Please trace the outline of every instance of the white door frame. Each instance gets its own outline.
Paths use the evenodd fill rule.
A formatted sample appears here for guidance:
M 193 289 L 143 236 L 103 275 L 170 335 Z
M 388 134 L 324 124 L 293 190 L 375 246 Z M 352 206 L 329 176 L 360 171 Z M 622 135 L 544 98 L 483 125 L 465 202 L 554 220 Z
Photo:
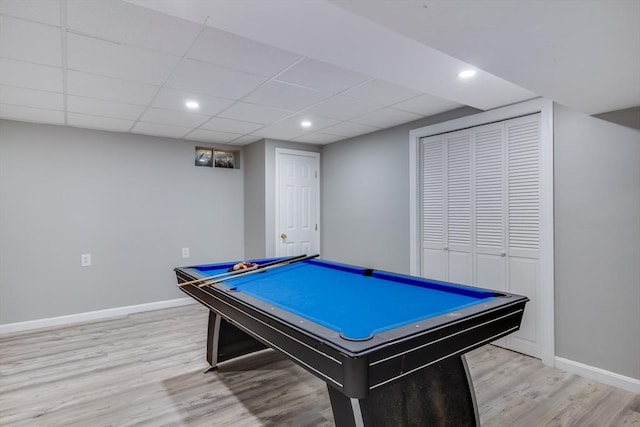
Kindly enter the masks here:
M 281 148 L 275 147 L 275 191 L 274 195 L 275 205 L 275 223 L 273 239 L 275 243 L 275 249 L 274 254 L 277 256 L 279 250 L 280 238 L 279 210 L 280 194 L 279 190 L 280 180 L 280 155 L 284 154 L 302 156 L 315 158 L 316 164 L 316 171 L 317 175 L 316 184 L 316 216 L 318 225 L 317 242 L 318 246 L 317 253 L 321 253 L 320 224 L 320 153 L 306 151 Z
M 420 276 L 420 249 L 419 182 L 420 158 L 418 150 L 420 138 L 477 126 L 540 112 L 541 116 L 541 153 L 540 176 L 541 209 L 540 262 L 540 295 L 537 295 L 539 308 L 536 319 L 540 333 L 540 342 L 541 360 L 545 365 L 554 366 L 555 362 L 554 303 L 554 239 L 553 204 L 553 104 L 550 100 L 540 98 L 445 122 L 427 126 L 410 131 L 409 143 L 410 147 L 409 181 L 410 195 L 410 270 L 411 275 Z

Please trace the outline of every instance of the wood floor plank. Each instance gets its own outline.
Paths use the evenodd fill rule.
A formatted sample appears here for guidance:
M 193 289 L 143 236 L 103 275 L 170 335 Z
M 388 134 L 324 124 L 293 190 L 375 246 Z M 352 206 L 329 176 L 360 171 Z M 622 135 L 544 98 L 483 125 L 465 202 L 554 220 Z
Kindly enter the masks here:
M 333 425 L 333 418 L 325 384 L 276 352 L 267 350 L 221 364 L 218 371 L 204 374 L 207 311 L 197 304 L 69 326 L 0 335 L 0 426 L 225 426 L 242 427 L 273 426 L 312 427 Z M 544 366 L 539 360 L 488 345 L 469 353 L 467 359 L 475 387 L 482 426 L 625 426 L 640 427 L 640 396 Z

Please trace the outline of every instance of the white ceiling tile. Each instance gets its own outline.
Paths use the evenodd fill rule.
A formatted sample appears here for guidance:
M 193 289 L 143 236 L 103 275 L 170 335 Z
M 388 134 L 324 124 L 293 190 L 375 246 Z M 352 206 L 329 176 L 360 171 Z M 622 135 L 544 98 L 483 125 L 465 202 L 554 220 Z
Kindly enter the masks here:
M 245 98 L 246 101 L 265 106 L 273 107 L 296 111 L 303 109 L 330 96 L 327 92 L 322 92 L 286 83 L 272 81 L 267 83 Z
M 0 84 L 22 87 L 37 90 L 41 90 L 53 92 L 62 92 L 62 72 L 61 68 L 18 61 L 8 59 L 0 58 Z
M 378 110 L 381 106 L 376 104 L 373 104 L 340 95 L 336 95 L 306 110 L 307 113 L 316 114 L 323 116 L 340 120 L 348 120 L 355 117 L 360 116 L 372 111 Z
M 238 145 L 246 145 L 258 141 L 262 139 L 262 137 L 251 135 L 246 135 L 229 142 L 231 143 L 229 144 Z
M 141 134 L 158 136 L 174 138 L 181 138 L 191 131 L 191 128 L 187 128 L 174 126 L 170 126 L 156 123 L 138 122 L 134 127 L 131 132 Z
M 348 90 L 342 94 L 365 101 L 381 105 L 388 105 L 397 103 L 421 94 L 420 92 L 395 84 L 379 80 L 372 80 L 368 82 Z
M 284 125 L 278 123 L 278 124 L 267 125 L 267 126 L 252 133 L 252 135 L 261 137 L 266 138 L 270 138 L 284 140 L 288 140 L 293 139 L 307 132 L 303 130 L 298 126 Z
M 458 103 L 433 96 L 425 94 L 421 95 L 393 105 L 393 108 L 418 114 L 426 117 L 459 108 L 464 106 Z
M 144 110 L 144 106 L 132 104 L 119 103 L 92 98 L 88 98 L 69 95 L 67 98 L 67 110 L 70 112 L 113 118 L 129 120 L 136 120 Z
M 67 76 L 67 82 L 69 94 L 92 98 L 96 98 L 118 102 L 133 104 L 146 105 L 151 101 L 158 90 L 159 86 L 150 85 L 84 73 L 72 71 L 68 71 Z
M 212 117 L 192 112 L 183 112 L 154 108 L 148 108 L 140 119 L 140 120 L 146 122 L 170 125 L 170 126 L 191 127 L 198 127 Z
M 326 144 L 334 142 L 343 139 L 343 137 L 315 132 L 310 133 L 294 139 L 294 141 L 307 143 L 318 144 Z
M 215 115 L 226 108 L 233 104 L 233 100 L 178 90 L 167 88 L 162 88 L 153 101 L 152 106 L 167 109 L 178 111 L 189 111 L 185 105 L 185 101 L 192 100 L 199 102 L 199 108 L 195 112 L 206 115 Z
M 179 62 L 180 57 L 105 41 L 88 37 L 67 33 L 68 69 L 145 83 L 160 85 L 166 80 L 175 66 Z
M 254 131 L 262 127 L 264 125 L 249 122 L 223 118 L 215 117 L 208 122 L 201 126 L 204 129 L 212 130 L 216 131 L 225 132 L 235 133 L 243 135 Z
M 417 120 L 423 117 L 423 116 L 390 108 L 384 108 L 351 120 L 354 122 L 361 124 L 378 127 L 379 128 L 385 128 Z
M 314 132 L 339 123 L 338 120 L 328 118 L 315 115 L 304 112 L 304 113 L 297 114 L 287 118 L 277 123 L 280 126 L 288 126 L 293 128 L 297 128 L 306 133 Z M 304 127 L 300 124 L 304 121 L 309 121 L 312 125 L 308 127 Z
M 15 59 L 60 67 L 61 65 L 61 52 L 60 29 L 52 26 L 23 20 L 0 16 L 0 27 L 1 31 L 0 40 L 0 51 L 2 56 Z
M 314 60 L 306 57 L 304 60 L 298 63 L 283 73 L 277 76 L 277 80 L 295 84 L 322 91 L 330 93 L 337 93 L 364 82 L 370 79 L 370 78 L 361 74 L 332 65 L 327 63 Z
M 220 117 L 252 122 L 266 124 L 272 123 L 292 114 L 292 111 L 266 107 L 242 102 L 238 102 L 220 114 Z
M 60 18 L 59 2 L 50 0 L 0 0 L 0 13 L 10 16 L 27 19 L 38 22 L 59 26 Z
M 240 134 L 223 132 L 201 129 L 197 129 L 183 138 L 185 139 L 199 141 L 203 142 L 220 143 L 228 143 L 240 137 Z
M 349 122 L 343 122 L 336 125 L 323 129 L 322 133 L 344 137 L 351 137 L 372 132 L 379 130 L 379 128 L 363 125 L 357 123 Z
M 0 104 L 0 118 L 13 120 L 43 123 L 64 125 L 65 121 L 64 116 L 64 112 L 51 110 L 32 108 L 14 105 Z
M 72 113 L 67 113 L 67 121 L 70 126 L 84 128 L 104 130 L 120 132 L 127 132 L 134 123 L 134 121 L 108 117 L 102 117 L 82 114 Z
M 217 29 L 208 27 L 201 35 L 189 52 L 188 57 L 215 64 L 268 77 L 272 76 L 289 66 L 302 57 L 293 53 L 266 45 L 240 36 Z
M 235 71 L 214 65 L 187 59 L 180 63 L 165 86 L 181 90 L 235 99 L 242 97 L 256 88 L 265 81 L 264 77 L 242 72 Z
M 189 47 L 196 38 L 201 26 L 195 23 L 121 1 L 103 1 L 67 0 L 67 25 L 70 29 L 109 40 L 116 41 L 182 56 L 186 53 Z
M 36 108 L 50 109 L 62 111 L 64 110 L 64 104 L 63 95 L 59 93 L 40 91 L 9 86 L 0 85 L 0 100 L 2 103 Z

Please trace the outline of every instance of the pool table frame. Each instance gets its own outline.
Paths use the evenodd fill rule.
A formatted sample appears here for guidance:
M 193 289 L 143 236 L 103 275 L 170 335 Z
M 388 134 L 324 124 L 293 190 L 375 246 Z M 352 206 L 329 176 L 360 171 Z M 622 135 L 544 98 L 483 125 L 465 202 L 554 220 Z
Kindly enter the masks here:
M 207 345 L 207 361 L 214 370 L 221 362 L 268 347 L 279 351 L 298 364 L 327 383 L 336 426 L 385 425 L 381 420 L 389 417 L 389 424 L 405 418 L 407 425 L 444 421 L 453 425 L 478 425 L 478 418 L 474 395 L 464 357 L 464 353 L 518 330 L 528 298 L 506 293 L 496 293 L 493 300 L 375 335 L 370 340 L 354 341 L 344 339 L 334 331 L 240 292 L 235 292 L 233 287 L 223 283 L 201 288 L 192 284 L 179 288 L 210 309 Z M 200 278 L 200 273 L 188 267 L 174 269 L 179 283 Z M 416 278 L 385 273 L 400 280 Z M 398 408 L 397 402 L 402 402 L 402 408 Z

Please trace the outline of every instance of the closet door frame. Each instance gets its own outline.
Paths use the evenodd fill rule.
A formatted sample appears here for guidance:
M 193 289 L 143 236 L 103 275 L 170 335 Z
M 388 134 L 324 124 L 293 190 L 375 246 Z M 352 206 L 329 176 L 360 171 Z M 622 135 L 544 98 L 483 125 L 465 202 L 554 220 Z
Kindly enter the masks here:
M 416 129 L 410 131 L 409 142 L 410 166 L 409 170 L 410 204 L 410 274 L 421 276 L 421 260 L 420 189 L 420 139 L 426 137 L 515 118 L 529 114 L 540 113 L 540 235 L 540 276 L 537 319 L 540 336 L 540 354 L 542 362 L 549 366 L 555 366 L 554 324 L 554 250 L 553 217 L 553 102 L 540 97 L 536 99 Z

